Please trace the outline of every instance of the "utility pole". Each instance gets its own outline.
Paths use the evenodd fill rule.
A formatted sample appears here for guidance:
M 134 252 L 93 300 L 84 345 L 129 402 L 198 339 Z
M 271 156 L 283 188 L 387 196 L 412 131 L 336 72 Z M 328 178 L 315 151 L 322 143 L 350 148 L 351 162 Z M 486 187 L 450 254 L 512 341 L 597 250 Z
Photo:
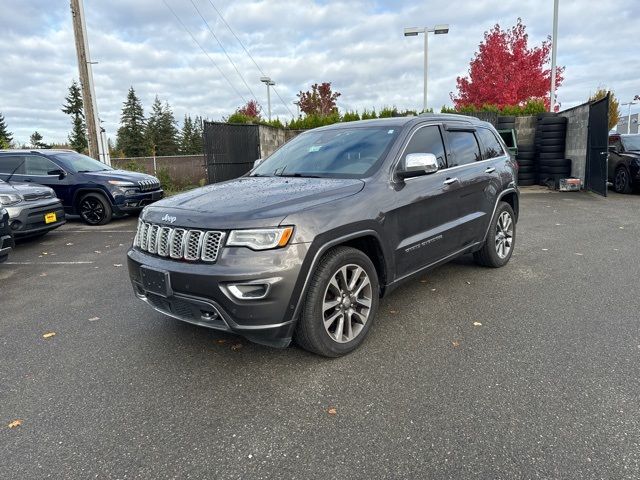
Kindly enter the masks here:
M 89 155 L 94 158 L 110 165 L 110 159 L 108 154 L 108 150 L 103 143 L 103 137 L 99 119 L 95 97 L 92 72 L 82 0 L 70 0 L 70 4 L 72 16 L 75 41 L 78 63 L 80 83 L 82 88 L 83 104 L 88 133 Z
M 556 88 L 556 66 L 558 26 L 558 20 L 559 0 L 554 0 L 553 26 L 552 43 L 551 75 L 550 98 L 549 111 L 553 112 L 555 108 L 556 100 L 555 92 Z

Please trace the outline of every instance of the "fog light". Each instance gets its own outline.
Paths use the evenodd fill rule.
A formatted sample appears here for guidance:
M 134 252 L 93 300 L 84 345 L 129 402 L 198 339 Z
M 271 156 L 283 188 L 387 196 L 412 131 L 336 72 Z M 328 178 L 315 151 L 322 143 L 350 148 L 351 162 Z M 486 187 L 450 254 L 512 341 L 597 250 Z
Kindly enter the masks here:
M 12 230 L 17 230 L 21 228 L 23 223 L 18 220 L 14 220 L 10 222 L 10 226 Z
M 233 296 L 239 299 L 246 300 L 265 298 L 269 290 L 270 285 L 267 283 L 246 283 L 244 284 L 232 284 L 228 285 L 228 289 Z

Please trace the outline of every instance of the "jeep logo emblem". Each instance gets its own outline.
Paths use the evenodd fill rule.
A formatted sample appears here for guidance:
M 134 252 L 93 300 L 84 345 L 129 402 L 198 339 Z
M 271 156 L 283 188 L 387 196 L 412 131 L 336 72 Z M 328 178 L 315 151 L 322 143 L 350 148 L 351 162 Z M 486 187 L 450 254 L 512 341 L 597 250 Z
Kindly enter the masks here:
M 170 214 L 165 214 L 162 218 L 161 220 L 172 224 L 176 221 L 177 217 L 173 216 L 168 215 Z

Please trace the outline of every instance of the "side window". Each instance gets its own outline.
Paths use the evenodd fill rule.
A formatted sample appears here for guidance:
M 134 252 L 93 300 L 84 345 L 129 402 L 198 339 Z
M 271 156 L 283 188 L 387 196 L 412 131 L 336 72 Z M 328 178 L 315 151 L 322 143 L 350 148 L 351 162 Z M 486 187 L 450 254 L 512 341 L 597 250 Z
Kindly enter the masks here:
M 431 153 L 435 155 L 438 161 L 438 165 L 439 169 L 446 168 L 446 159 L 443 139 L 439 127 L 434 125 L 420 128 L 414 133 L 405 150 L 404 155 L 415 153 Z
M 46 176 L 50 170 L 54 170 L 60 168 L 45 157 L 34 155 L 26 156 L 25 169 L 25 175 Z
M 0 155 L 0 173 L 5 174 L 10 174 L 15 171 L 15 174 L 24 174 L 24 156 L 20 155 Z
M 609 146 L 614 148 L 616 152 L 620 152 L 624 149 L 622 149 L 622 145 L 620 137 L 610 137 L 609 140 Z
M 449 131 L 448 135 L 452 156 L 452 158 L 449 163 L 450 167 L 468 164 L 481 160 L 481 153 L 474 133 L 465 131 Z
M 478 128 L 477 133 L 478 136 L 482 145 L 482 155 L 483 159 L 489 159 L 497 157 L 504 155 L 504 151 L 502 146 L 498 140 L 493 132 L 488 129 L 482 128 Z

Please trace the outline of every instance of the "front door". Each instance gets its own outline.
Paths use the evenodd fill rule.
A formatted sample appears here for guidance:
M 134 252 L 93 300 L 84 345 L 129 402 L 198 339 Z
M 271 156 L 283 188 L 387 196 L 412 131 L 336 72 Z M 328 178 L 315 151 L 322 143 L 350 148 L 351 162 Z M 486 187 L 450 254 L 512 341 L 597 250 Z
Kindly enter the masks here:
M 395 254 L 396 272 L 395 279 L 400 278 L 431 264 L 453 253 L 459 241 L 455 227 L 455 221 L 458 215 L 457 208 L 460 184 L 452 180 L 446 169 L 446 156 L 441 127 L 436 125 L 419 126 L 412 134 L 401 156 L 400 164 L 409 153 L 431 153 L 435 155 L 442 170 L 431 174 L 410 178 L 394 184 L 393 200 L 394 204 L 387 214 L 386 233 L 392 242 Z

